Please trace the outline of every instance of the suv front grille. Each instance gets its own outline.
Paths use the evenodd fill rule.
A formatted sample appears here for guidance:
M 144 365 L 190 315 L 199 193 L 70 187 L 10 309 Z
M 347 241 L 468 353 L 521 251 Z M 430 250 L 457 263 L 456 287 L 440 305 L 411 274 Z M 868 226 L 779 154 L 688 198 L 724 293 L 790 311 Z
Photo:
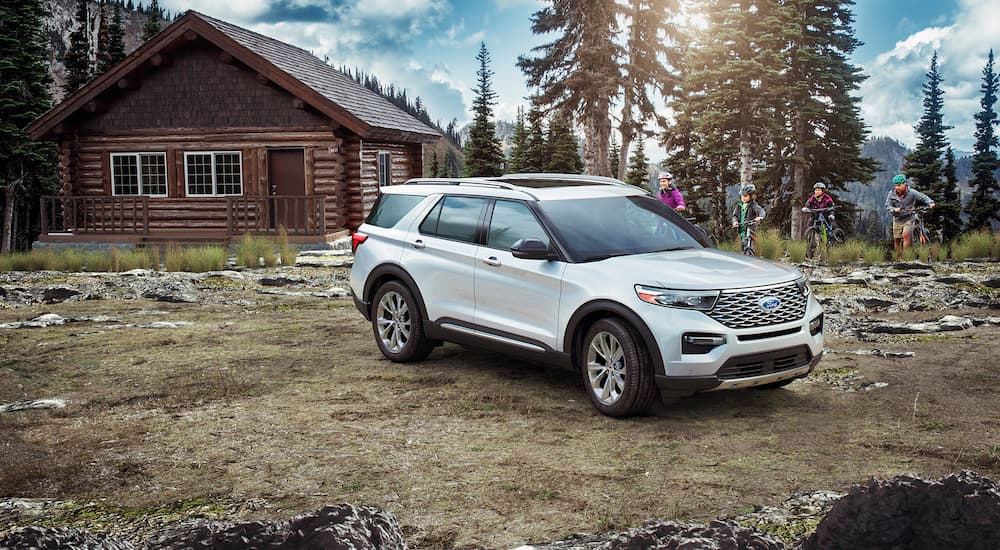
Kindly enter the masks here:
M 808 364 L 812 358 L 809 348 L 805 345 L 776 351 L 730 358 L 717 372 L 716 377 L 727 380 L 759 376 L 794 369 Z
M 806 310 L 807 300 L 796 283 L 792 282 L 785 285 L 769 288 L 730 292 L 723 291 L 714 307 L 707 315 L 726 326 L 732 328 L 754 328 L 789 322 L 803 318 Z M 759 304 L 767 298 L 777 298 L 781 305 L 771 310 L 766 310 Z

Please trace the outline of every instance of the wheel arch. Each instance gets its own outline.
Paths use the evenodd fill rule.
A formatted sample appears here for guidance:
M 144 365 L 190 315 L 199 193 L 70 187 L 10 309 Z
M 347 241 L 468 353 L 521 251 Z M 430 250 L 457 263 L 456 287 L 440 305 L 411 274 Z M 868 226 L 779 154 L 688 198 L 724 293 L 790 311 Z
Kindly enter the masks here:
M 578 369 L 578 361 L 581 348 L 582 340 L 590 326 L 598 320 L 609 317 L 616 317 L 622 319 L 637 338 L 645 350 L 651 362 L 655 374 L 664 374 L 665 370 L 662 356 L 653 333 L 639 315 L 629 308 L 620 303 L 608 300 L 596 300 L 587 303 L 580 307 L 573 315 L 567 325 L 564 337 L 564 347 L 568 352 L 574 369 Z
M 375 294 L 380 287 L 387 282 L 395 280 L 400 282 L 406 286 L 413 294 L 416 300 L 421 315 L 425 322 L 428 320 L 425 304 L 420 290 L 412 276 L 401 266 L 394 264 L 383 264 L 373 269 L 366 280 L 363 291 L 363 300 L 367 305 L 370 317 L 371 313 L 372 301 Z

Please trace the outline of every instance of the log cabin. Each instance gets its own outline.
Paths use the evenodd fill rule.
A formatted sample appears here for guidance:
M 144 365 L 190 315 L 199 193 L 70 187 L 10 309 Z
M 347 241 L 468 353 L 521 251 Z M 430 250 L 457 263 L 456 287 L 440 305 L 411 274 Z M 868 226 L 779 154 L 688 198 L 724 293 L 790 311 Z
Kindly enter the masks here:
M 294 243 L 325 243 L 361 225 L 378 195 L 378 188 L 422 175 L 423 145 L 439 140 L 441 134 L 305 50 L 190 10 L 120 62 L 38 118 L 27 129 L 32 139 L 56 141 L 59 153 L 60 193 L 41 198 L 41 242 L 145 243 L 227 241 L 245 234 L 272 234 L 283 226 Z

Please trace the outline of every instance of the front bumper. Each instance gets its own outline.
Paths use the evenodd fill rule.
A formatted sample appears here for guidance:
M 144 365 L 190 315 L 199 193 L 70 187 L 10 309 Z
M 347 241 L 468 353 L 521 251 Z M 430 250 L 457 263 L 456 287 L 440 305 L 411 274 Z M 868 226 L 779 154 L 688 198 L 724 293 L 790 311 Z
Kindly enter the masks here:
M 764 353 L 734 357 L 725 363 L 715 375 L 686 377 L 658 375 L 655 378 L 656 385 L 662 391 L 690 393 L 748 388 L 804 377 L 811 373 L 822 357 L 822 352 L 814 355 L 808 346 L 798 346 Z

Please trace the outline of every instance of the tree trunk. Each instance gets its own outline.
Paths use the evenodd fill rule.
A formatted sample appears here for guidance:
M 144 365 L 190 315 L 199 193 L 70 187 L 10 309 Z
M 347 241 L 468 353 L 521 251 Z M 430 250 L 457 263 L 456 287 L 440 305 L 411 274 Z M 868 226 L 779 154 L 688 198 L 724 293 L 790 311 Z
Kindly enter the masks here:
M 620 130 L 622 142 L 619 157 L 618 174 L 612 175 L 620 180 L 624 181 L 624 175 L 628 166 L 628 156 L 630 147 L 634 133 L 632 117 L 632 99 L 630 94 L 626 92 L 624 100 L 624 104 L 622 112 L 622 121 L 620 126 Z
M 808 192 L 805 177 L 806 162 L 805 157 L 805 123 L 803 114 L 800 110 L 795 116 L 795 123 L 794 160 L 792 186 L 793 192 L 791 208 L 791 222 L 790 235 L 794 238 L 804 238 L 805 223 L 803 214 L 800 207 L 796 201 L 806 196 Z
M 14 204 L 16 197 L 16 192 L 14 188 L 16 184 L 12 182 L 5 190 L 5 205 L 3 219 L 3 225 L 2 244 L 0 244 L 0 253 L 6 254 L 11 252 L 12 248 L 12 224 L 14 208 Z
M 608 147 L 610 135 L 610 121 L 607 114 L 609 105 L 605 101 L 593 109 L 594 115 L 587 116 L 585 126 L 586 140 L 584 153 L 587 173 L 592 175 L 611 177 L 608 155 Z
M 740 140 L 739 144 L 740 158 L 740 186 L 752 183 L 753 179 L 753 168 L 752 164 L 753 160 L 749 131 L 746 127 L 740 130 Z

